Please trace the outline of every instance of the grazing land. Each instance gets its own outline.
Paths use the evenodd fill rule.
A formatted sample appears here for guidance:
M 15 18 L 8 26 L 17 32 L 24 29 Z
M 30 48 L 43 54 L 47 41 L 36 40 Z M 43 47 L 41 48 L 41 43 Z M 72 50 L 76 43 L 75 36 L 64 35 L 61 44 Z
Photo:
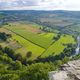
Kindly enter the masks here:
M 50 44 L 52 44 L 52 43 L 54 40 L 53 39 L 54 36 L 56 36 L 56 34 L 54 33 L 51 34 L 49 33 L 49 34 L 47 33 L 47 34 L 44 34 L 48 36 L 48 35 L 51 36 L 51 38 L 48 38 L 48 37 L 44 37 L 44 35 L 39 35 L 44 33 L 41 33 L 41 31 L 40 30 L 36 30 L 37 29 L 29 28 L 30 27 L 30 25 L 27 25 L 27 26 L 26 25 L 16 24 L 15 25 L 11 24 L 5 27 L 7 29 L 11 30 L 13 32 L 16 34 L 33 43 L 33 44 L 35 44 L 41 47 L 46 49 Z M 37 32 L 38 31 L 39 33 L 35 34 L 35 32 Z M 32 31 L 30 29 L 33 29 Z M 52 35 L 54 35 L 52 36 Z M 27 26 L 28 26 L 28 27 Z M 27 27 L 27 28 L 26 28 Z
M 43 31 L 39 29 L 39 27 L 35 25 L 36 26 L 29 24 L 22 24 L 21 26 L 21 23 L 9 23 L 9 24 L 0 29 L 1 32 L 5 32 L 10 34 L 13 36 L 11 38 L 6 41 L 8 42 L 4 42 L 0 43 L 5 47 L 6 46 L 8 46 L 16 51 L 16 53 L 20 53 L 23 57 L 25 57 L 27 52 L 31 51 L 32 53 L 32 57 L 31 55 L 30 59 L 33 60 L 35 59 L 43 53 L 44 53 L 44 52 L 49 46 L 55 42 L 56 41 L 52 38 L 57 37 L 57 34 L 56 33 L 46 32 Z
M 45 49 L 38 46 L 32 43 L 20 36 L 15 34 L 15 33 L 12 32 L 6 29 L 2 28 L 0 30 L 2 32 L 6 31 L 4 32 L 12 34 L 12 37 L 6 42 L 1 42 L 0 44 L 4 46 L 3 47 L 9 46 L 11 48 L 17 51 L 16 52 L 16 53 L 20 53 L 23 57 L 25 57 L 27 52 L 30 51 L 32 52 L 32 56 L 31 59 L 34 59 L 40 55 Z
M 53 55 L 57 55 L 61 53 L 66 47 L 66 45 L 72 43 L 70 44 L 75 44 L 75 40 L 74 39 L 71 35 L 67 35 L 65 34 L 60 36 L 59 39 L 55 40 L 54 38 L 58 37 L 58 34 L 53 32 L 45 32 L 41 30 L 39 25 L 32 24 L 26 23 L 28 24 L 16 22 L 13 23 L 10 23 L 2 28 L 0 31 L 12 34 L 12 37 L 7 41 L 9 42 L 5 42 L 1 43 L 4 47 L 6 45 L 8 46 L 15 50 L 17 54 L 18 53 L 22 55 L 22 57 L 25 57 L 27 52 L 31 51 L 32 52 L 32 56 L 28 59 L 33 60 L 40 56 L 42 58 L 49 57 L 47 56 Z
M 59 40 L 54 43 L 46 50 L 42 56 L 43 57 L 48 57 L 49 55 L 52 56 L 50 55 L 54 56 L 52 55 L 59 55 L 62 51 L 63 53 L 63 51 L 66 47 L 67 44 L 72 44 L 70 43 L 75 44 L 75 40 L 71 37 L 73 36 L 66 35 L 62 35 Z
M 0 11 L 0 80 L 40 80 L 49 80 L 48 75 L 49 72 L 52 71 L 60 69 L 60 66 L 66 63 L 71 60 L 78 59 L 80 59 L 80 54 L 76 55 L 76 52 L 80 53 L 79 52 L 79 45 L 80 39 L 79 41 L 80 35 L 80 11 L 51 11 L 25 10 L 3 10 L 5 11 Z

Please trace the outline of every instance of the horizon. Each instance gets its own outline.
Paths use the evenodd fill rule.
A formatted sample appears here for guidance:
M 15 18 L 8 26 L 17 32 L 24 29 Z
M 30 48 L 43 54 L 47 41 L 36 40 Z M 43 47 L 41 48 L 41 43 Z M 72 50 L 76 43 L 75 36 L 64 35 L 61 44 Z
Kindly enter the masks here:
M 12 10 L 14 9 L 10 10 L 12 9 L 8 10 L 9 9 L 5 10 L 0 10 L 0 12 L 3 11 L 46 11 L 44 12 L 49 11 L 65 11 L 76 12 L 80 12 L 80 10 L 75 10 L 77 11 L 73 10 L 29 10 L 25 9 L 25 10 L 20 9 Z

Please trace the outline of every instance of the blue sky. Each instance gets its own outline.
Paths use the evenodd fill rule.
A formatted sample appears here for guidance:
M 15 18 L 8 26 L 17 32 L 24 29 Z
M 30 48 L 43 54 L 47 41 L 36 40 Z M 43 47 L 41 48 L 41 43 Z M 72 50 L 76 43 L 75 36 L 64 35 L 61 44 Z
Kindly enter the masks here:
M 0 10 L 7 10 L 7 9 L 11 10 L 15 10 L 19 9 L 20 11 L 20 9 L 25 10 L 79 10 L 80 12 L 80 0 L 0 0 Z

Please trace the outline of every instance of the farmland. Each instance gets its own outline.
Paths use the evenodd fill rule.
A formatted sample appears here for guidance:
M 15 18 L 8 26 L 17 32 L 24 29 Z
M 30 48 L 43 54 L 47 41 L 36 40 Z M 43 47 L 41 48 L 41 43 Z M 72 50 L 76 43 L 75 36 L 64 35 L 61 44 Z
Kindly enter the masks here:
M 0 11 L 0 80 L 40 80 L 49 80 L 48 75 L 49 72 L 52 71 L 60 69 L 60 65 L 61 66 L 71 60 L 78 59 L 80 59 L 80 54 L 76 55 L 76 52 L 79 53 L 79 47 L 77 38 L 79 38 L 80 34 L 80 12 L 68 11 L 46 11 L 28 10 L 13 10 L 8 11 L 7 10 L 3 11 Z M 78 48 L 78 52 L 77 50 Z
M 11 47 L 13 49 L 16 50 L 16 53 L 20 53 L 24 57 L 28 51 L 32 51 L 33 54 L 32 54 L 32 58 L 34 59 L 38 56 L 45 50 L 44 48 L 42 48 L 26 40 L 23 38 L 8 30 L 2 28 L 2 30 L 1 30 L 3 32 L 5 31 L 6 33 L 9 33 L 12 34 L 12 38 L 11 39 L 9 39 L 9 43 L 6 42 L 2 42 L 1 45 L 3 45 L 5 47 L 5 46 L 8 46 Z M 16 47 L 18 46 L 19 47 L 19 46 L 22 46 L 20 48 L 15 48 Z M 14 43 L 13 45 L 12 43 Z M 17 44 L 19 44 L 17 45 Z M 14 46 L 12 47 L 12 46 Z M 15 46 L 16 45 L 16 46 Z M 14 48 L 13 47 L 14 47 Z M 38 50 L 38 51 L 37 51 Z
M 50 55 L 57 55 L 61 53 L 62 51 L 63 53 L 63 51 L 66 47 L 66 46 L 62 44 L 71 44 L 69 43 L 75 44 L 75 42 L 73 38 L 71 37 L 73 36 L 65 35 L 67 36 L 62 35 L 60 39 L 50 46 L 44 53 L 41 57 L 48 57 Z
M 75 44 L 75 41 L 73 37 L 69 35 L 61 35 L 59 39 L 57 40 L 56 40 L 53 38 L 58 36 L 58 35 L 57 33 L 47 32 L 45 32 L 41 30 L 39 25 L 32 24 L 26 23 L 28 24 L 22 23 L 23 24 L 16 22 L 18 23 L 14 22 L 16 23 L 10 23 L 2 28 L 3 30 L 1 31 L 4 31 L 8 33 L 12 34 L 12 36 L 10 40 L 9 38 L 9 43 L 2 43 L 3 46 L 6 45 L 10 47 L 16 51 L 16 53 L 18 53 L 22 55 L 22 57 L 25 57 L 27 52 L 31 51 L 32 52 L 32 56 L 29 58 L 32 60 L 36 59 L 38 56 L 41 56 L 42 58 L 47 57 L 50 55 L 57 55 L 61 53 L 66 47 L 66 45 L 72 43 L 73 44 Z M 65 45 L 62 44 L 67 44 Z
M 30 59 L 32 60 L 35 59 L 45 51 L 45 48 L 47 48 L 49 46 L 51 46 L 49 45 L 55 41 L 53 38 L 54 37 L 58 36 L 57 35 L 56 33 L 46 33 L 40 30 L 39 31 L 39 27 L 35 27 L 34 25 L 32 26 L 29 24 L 25 25 L 27 24 L 22 24 L 22 25 L 18 23 L 15 23 L 15 25 L 11 23 L 7 26 L 4 26 L 4 28 L 0 29 L 0 33 L 2 30 L 2 32 L 6 32 L 7 33 L 12 34 L 12 36 L 8 41 L 8 43 L 5 42 L 1 43 L 4 47 L 7 46 L 8 46 L 15 50 L 17 52 L 15 53 L 20 53 L 24 58 L 26 54 L 29 50 L 30 51 L 32 52 L 32 55 Z M 40 43 L 38 42 L 38 44 L 35 44 L 37 43 L 35 42 L 36 40 L 37 37 L 37 39 L 40 39 Z M 48 46 L 43 48 L 44 45 L 46 45 L 47 42 L 47 45 Z M 29 40 L 29 37 L 31 37 L 31 34 L 33 39 L 30 38 Z M 15 32 L 20 31 L 22 31 L 20 32 L 18 33 Z M 22 35 L 21 36 L 22 33 L 22 32 L 23 32 L 25 33 Z M 33 30 L 31 32 L 31 29 L 35 29 Z M 35 38 L 34 38 L 34 34 L 35 36 L 36 37 L 36 38 Z M 28 27 L 31 26 L 31 28 Z M 30 35 L 27 34 L 28 32 L 29 34 Z M 34 43 L 33 40 L 35 40 Z M 39 44 L 42 44 L 40 45 L 38 45 Z M 21 34 L 18 34 L 20 33 L 21 33 Z M 27 38 L 28 37 L 28 40 Z M 44 41 L 44 44 L 43 43 Z
M 14 32 L 15 33 L 19 35 L 22 37 L 35 44 L 41 47 L 46 49 L 54 40 L 52 40 L 54 36 L 56 36 L 56 35 L 54 35 L 54 33 L 51 34 L 49 33 L 49 35 L 51 35 L 51 38 L 48 38 L 48 37 L 44 37 L 44 35 L 40 35 L 40 31 L 39 34 L 35 34 L 36 33 L 30 32 L 31 30 L 30 31 L 28 29 L 30 29 L 28 28 L 28 29 L 25 29 L 24 26 L 22 26 L 19 24 L 14 25 L 13 24 L 12 25 L 10 24 L 10 26 L 6 26 L 6 28 Z M 52 35 L 53 34 L 53 36 Z M 33 31 L 33 30 L 32 31 Z M 42 33 L 43 34 L 43 33 Z M 47 34 L 48 35 L 48 34 Z M 52 38 L 52 39 L 51 38 Z

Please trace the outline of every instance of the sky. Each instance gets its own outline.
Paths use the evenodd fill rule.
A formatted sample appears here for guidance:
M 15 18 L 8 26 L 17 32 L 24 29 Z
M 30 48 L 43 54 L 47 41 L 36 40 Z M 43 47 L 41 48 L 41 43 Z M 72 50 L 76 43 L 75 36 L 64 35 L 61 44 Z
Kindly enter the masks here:
M 80 11 L 80 0 L 0 0 L 0 10 L 74 10 L 72 11 L 76 10 L 74 11 Z

